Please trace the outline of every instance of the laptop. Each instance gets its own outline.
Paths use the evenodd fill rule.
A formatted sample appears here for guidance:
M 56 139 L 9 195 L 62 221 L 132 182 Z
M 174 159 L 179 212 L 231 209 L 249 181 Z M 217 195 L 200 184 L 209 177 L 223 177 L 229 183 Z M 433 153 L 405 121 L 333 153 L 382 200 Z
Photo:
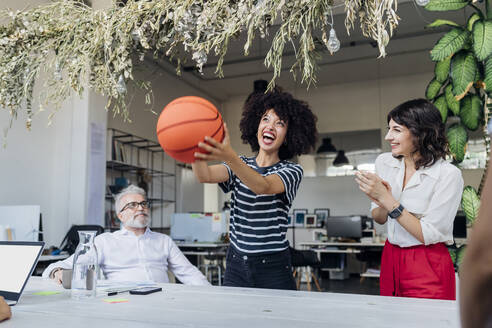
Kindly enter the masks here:
M 44 246 L 44 242 L 4 241 L 0 241 L 0 263 L 2 263 L 0 270 L 0 296 L 4 297 L 7 303 L 11 306 L 17 304 L 22 293 L 27 283 L 35 268 Z

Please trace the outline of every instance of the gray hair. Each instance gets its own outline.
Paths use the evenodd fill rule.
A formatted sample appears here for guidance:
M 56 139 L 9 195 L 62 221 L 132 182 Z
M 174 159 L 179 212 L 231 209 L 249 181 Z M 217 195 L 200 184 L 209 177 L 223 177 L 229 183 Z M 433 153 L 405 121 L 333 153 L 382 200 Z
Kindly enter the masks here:
M 146 198 L 146 194 L 144 190 L 144 189 L 141 188 L 132 184 L 131 184 L 120 192 L 114 196 L 115 200 L 115 205 L 116 213 L 119 213 L 123 207 L 124 206 L 121 202 L 121 198 L 126 195 L 131 194 L 137 194 L 141 195 L 145 198 Z

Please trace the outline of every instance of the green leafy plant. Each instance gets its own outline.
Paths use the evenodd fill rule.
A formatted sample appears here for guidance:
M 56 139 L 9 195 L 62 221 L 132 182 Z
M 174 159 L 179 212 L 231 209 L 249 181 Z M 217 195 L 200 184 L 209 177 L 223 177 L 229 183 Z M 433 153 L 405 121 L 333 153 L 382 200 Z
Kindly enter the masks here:
M 488 110 L 484 105 L 492 88 L 492 63 L 490 59 L 492 52 L 492 17 L 487 16 L 492 14 L 487 9 L 485 14 L 471 2 L 458 0 L 431 0 L 424 8 L 430 11 L 441 11 L 458 10 L 468 6 L 472 7 L 476 11 L 471 15 L 463 26 L 452 21 L 439 19 L 427 26 L 431 28 L 443 26 L 448 26 L 452 29 L 439 39 L 429 55 L 435 63 L 435 78 L 431 80 L 426 91 L 426 97 L 435 103 L 436 107 L 440 110 L 443 121 L 447 121 L 449 117 L 453 117 L 454 122 L 448 129 L 450 149 L 456 163 L 463 161 L 469 132 L 484 126 L 484 119 L 488 118 Z M 487 148 L 490 140 L 486 140 Z
M 430 11 L 444 11 L 459 10 L 469 6 L 474 11 L 463 26 L 453 21 L 439 19 L 428 25 L 429 28 L 447 26 L 451 29 L 439 39 L 430 53 L 431 60 L 435 61 L 435 76 L 428 85 L 426 91 L 426 98 L 432 101 L 439 110 L 443 121 L 448 123 L 447 134 L 450 151 L 456 164 L 463 161 L 470 132 L 482 128 L 486 146 L 487 158 L 486 168 L 478 191 L 470 186 L 466 186 L 463 192 L 461 206 L 466 216 L 468 225 L 472 226 L 477 217 L 480 204 L 480 193 L 485 179 L 490 151 L 490 139 L 486 130 L 486 123 L 489 118 L 490 98 L 492 94 L 492 0 L 485 0 L 485 10 L 476 7 L 472 1 L 462 0 L 431 0 L 424 8 Z M 461 262 L 465 253 L 465 246 L 449 250 L 453 261 L 458 267 Z

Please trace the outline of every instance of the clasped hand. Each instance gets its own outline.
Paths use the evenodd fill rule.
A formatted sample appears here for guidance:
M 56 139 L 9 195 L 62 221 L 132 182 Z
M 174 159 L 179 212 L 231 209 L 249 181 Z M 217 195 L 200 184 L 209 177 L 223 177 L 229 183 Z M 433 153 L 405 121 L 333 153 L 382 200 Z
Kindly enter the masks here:
M 237 157 L 236 153 L 232 148 L 230 144 L 230 139 L 228 130 L 226 125 L 224 122 L 224 138 L 222 142 L 219 142 L 212 138 L 208 136 L 205 137 L 205 142 L 199 142 L 197 146 L 208 153 L 195 152 L 194 155 L 196 159 L 208 161 L 212 160 L 228 162 Z
M 388 182 L 382 179 L 375 174 L 367 171 L 359 171 L 355 174 L 356 176 L 355 181 L 359 184 L 359 189 L 365 193 L 372 201 L 376 203 L 379 207 L 384 208 L 383 204 L 382 204 L 385 198 L 392 197 L 391 188 Z

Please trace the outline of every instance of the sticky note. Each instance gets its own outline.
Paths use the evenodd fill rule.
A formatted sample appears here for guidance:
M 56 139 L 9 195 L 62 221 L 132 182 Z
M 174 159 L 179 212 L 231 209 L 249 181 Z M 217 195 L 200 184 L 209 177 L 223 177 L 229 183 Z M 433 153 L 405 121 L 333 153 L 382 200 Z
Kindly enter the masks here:
M 56 291 L 40 291 L 42 292 L 37 292 L 32 294 L 32 295 L 43 296 L 47 296 L 52 295 L 59 294 L 62 292 Z
M 103 299 L 104 302 L 113 304 L 114 303 L 124 303 L 129 301 L 128 299 L 122 298 L 110 298 L 108 299 Z

